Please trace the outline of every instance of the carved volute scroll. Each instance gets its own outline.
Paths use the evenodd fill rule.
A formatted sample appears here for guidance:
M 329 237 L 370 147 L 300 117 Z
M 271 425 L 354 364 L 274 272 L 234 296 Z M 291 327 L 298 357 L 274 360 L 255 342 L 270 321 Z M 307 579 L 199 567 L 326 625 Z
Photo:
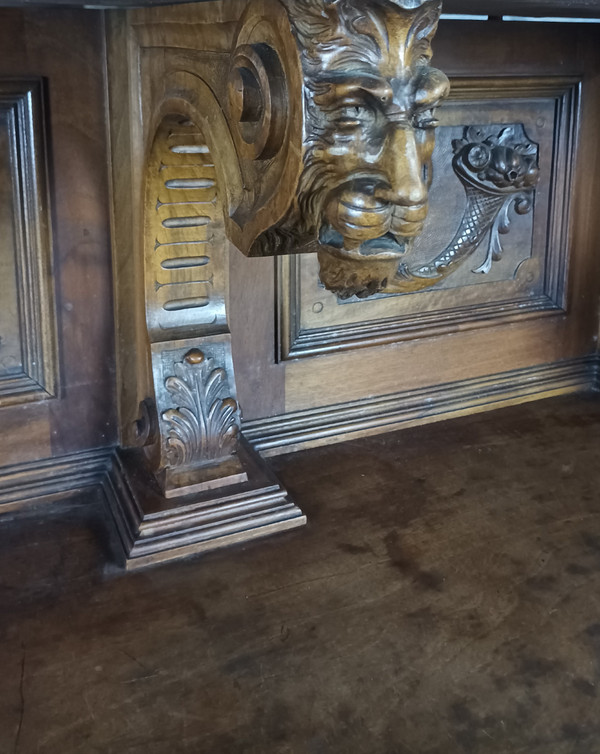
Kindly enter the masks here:
M 249 233 L 253 222 L 269 224 L 258 208 L 265 171 L 278 175 L 285 171 L 284 135 L 290 131 L 282 102 L 288 81 L 273 49 L 248 39 L 236 47 L 235 26 L 221 24 L 214 6 L 205 13 L 201 4 L 190 12 L 198 25 L 188 37 L 180 26 L 146 24 L 143 15 L 135 33 L 153 35 L 158 27 L 166 33 L 158 42 L 152 38 L 143 55 L 136 57 L 143 46 L 122 49 L 119 17 L 110 40 L 121 57 L 110 76 L 113 148 L 113 212 L 121 393 L 122 450 L 113 485 L 118 494 L 112 510 L 129 567 L 197 552 L 303 525 L 306 519 L 274 477 L 240 435 L 241 412 L 237 399 L 227 312 L 230 246 L 226 226 L 241 223 Z M 127 111 L 127 126 L 123 127 L 119 96 L 123 81 L 130 81 L 125 100 L 136 105 Z M 119 199 L 130 197 L 133 210 L 125 223 Z M 188 52 L 182 56 L 177 45 L 182 40 L 189 40 Z M 130 29 L 136 28 L 136 12 L 129 15 Z M 159 22 L 171 10 L 158 9 Z M 228 121 L 227 111 L 235 113 L 236 122 Z M 125 369 L 133 361 L 136 370 Z
M 245 254 L 252 254 L 255 240 L 285 214 L 294 202 L 303 159 L 303 75 L 299 49 L 291 30 L 289 17 L 279 0 L 251 0 L 239 21 L 228 65 L 226 87 L 220 99 L 229 122 L 236 153 L 228 157 L 239 165 L 243 188 L 239 202 L 229 206 L 225 218 L 226 232 L 233 244 Z

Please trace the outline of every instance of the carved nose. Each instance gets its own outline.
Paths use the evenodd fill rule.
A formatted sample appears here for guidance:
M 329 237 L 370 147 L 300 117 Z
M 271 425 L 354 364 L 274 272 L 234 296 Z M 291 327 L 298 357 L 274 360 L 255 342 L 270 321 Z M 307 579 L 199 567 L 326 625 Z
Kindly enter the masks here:
M 388 136 L 381 160 L 382 172 L 387 176 L 389 187 L 378 188 L 375 192 L 376 197 L 391 203 L 402 206 L 412 206 L 424 204 L 427 199 L 427 188 L 423 176 L 423 165 L 419 153 L 414 130 L 409 126 L 398 126 Z

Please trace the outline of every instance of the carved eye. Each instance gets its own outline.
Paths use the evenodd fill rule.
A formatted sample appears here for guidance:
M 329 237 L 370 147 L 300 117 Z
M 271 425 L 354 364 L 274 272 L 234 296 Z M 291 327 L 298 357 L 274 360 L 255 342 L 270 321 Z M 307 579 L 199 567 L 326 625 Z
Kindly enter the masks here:
M 371 118 L 371 110 L 367 106 L 359 104 L 352 104 L 340 108 L 336 121 L 339 126 L 343 128 L 355 128 L 361 126 Z
M 424 111 L 418 112 L 413 116 L 413 124 L 415 128 L 426 129 L 436 129 L 440 122 L 434 117 L 434 113 L 432 109 L 429 109 Z

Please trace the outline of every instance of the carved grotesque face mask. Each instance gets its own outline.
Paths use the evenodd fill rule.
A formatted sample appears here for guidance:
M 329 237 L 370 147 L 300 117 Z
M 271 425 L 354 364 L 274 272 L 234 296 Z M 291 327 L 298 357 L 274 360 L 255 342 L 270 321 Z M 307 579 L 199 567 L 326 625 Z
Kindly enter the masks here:
M 450 89 L 447 77 L 429 64 L 432 40 L 440 13 L 439 0 L 382 0 L 366 3 L 361 0 L 284 0 L 301 50 L 305 84 L 304 162 L 296 201 L 282 221 L 258 240 L 265 254 L 319 250 L 321 277 L 326 286 L 344 296 L 369 296 L 386 287 L 386 271 L 403 256 L 411 239 L 421 232 L 427 212 L 435 122 L 434 109 Z

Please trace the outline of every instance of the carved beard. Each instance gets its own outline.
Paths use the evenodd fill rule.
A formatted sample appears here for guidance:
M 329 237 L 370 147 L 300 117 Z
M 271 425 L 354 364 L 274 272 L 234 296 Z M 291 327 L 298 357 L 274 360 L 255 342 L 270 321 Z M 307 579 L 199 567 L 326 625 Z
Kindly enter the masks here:
M 317 251 L 319 247 L 318 238 L 323 219 L 324 206 L 331 192 L 339 182 L 339 176 L 335 166 L 327 164 L 317 154 L 327 145 L 323 139 L 314 142 L 305 155 L 303 170 L 299 180 L 297 196 L 285 216 L 277 225 L 263 233 L 255 242 L 253 246 L 254 253 L 261 256 L 268 255 L 277 255 L 302 252 Z
M 284 217 L 277 225 L 261 234 L 252 245 L 252 256 L 268 256 L 312 252 L 317 251 L 319 247 L 318 236 L 323 213 L 323 207 L 330 190 L 327 183 L 336 172 L 328 166 L 316 160 L 312 165 L 304 169 L 300 181 L 298 196 Z

